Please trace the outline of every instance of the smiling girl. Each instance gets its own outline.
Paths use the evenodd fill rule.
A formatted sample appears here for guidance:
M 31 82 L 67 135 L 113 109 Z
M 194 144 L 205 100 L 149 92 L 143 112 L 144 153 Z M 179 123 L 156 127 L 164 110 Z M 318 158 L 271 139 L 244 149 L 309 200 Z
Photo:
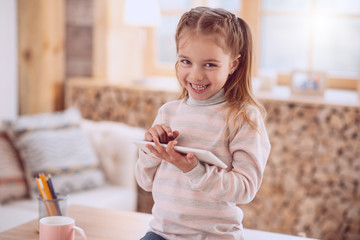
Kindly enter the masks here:
M 154 201 L 153 212 L 154 219 L 150 222 L 150 231 L 141 239 L 243 239 L 242 223 L 243 215 L 242 210 L 236 205 L 250 202 L 255 196 L 261 184 L 264 170 L 270 150 L 270 145 L 264 124 L 265 109 L 253 98 L 251 79 L 252 43 L 250 29 L 242 19 L 225 10 L 199 7 L 186 12 L 181 18 L 175 35 L 178 58 L 176 65 L 177 77 L 182 87 L 182 94 L 179 100 L 164 104 L 160 109 L 152 127 L 145 134 L 145 140 L 155 142 L 155 147 L 147 145 L 148 149 L 157 157 L 153 157 L 142 151 L 139 152 L 139 159 L 136 166 L 136 178 L 139 185 L 146 191 L 152 191 Z M 200 161 L 191 152 L 185 155 L 174 151 L 174 145 L 203 149 L 213 153 L 227 165 L 226 170 Z M 164 148 L 160 143 L 169 144 Z

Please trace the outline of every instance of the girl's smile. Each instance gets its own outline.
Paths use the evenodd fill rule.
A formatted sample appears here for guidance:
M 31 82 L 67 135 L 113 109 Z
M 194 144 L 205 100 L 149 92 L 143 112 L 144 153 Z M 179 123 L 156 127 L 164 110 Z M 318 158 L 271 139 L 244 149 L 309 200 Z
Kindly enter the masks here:
M 194 91 L 198 92 L 199 94 L 202 90 L 203 91 L 210 85 L 199 85 L 198 83 L 198 85 L 191 83 L 190 84 L 190 85 Z
M 197 33 L 195 38 L 189 31 L 180 39 L 178 53 L 178 59 L 177 72 L 179 81 L 187 90 L 190 96 L 196 100 L 205 100 L 209 98 L 219 91 L 225 84 L 229 75 L 235 70 L 238 64 L 238 57 L 234 59 L 231 58 L 230 53 L 226 53 L 216 42 L 216 36 L 211 35 L 211 36 Z

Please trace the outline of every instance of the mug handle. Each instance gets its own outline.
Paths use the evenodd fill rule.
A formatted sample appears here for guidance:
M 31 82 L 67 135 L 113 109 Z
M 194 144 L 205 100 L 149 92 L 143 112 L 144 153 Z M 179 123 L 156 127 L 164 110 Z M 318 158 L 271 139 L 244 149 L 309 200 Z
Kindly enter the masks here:
M 87 240 L 86 235 L 83 229 L 79 228 L 81 227 L 74 226 L 73 229 L 78 232 L 81 236 L 83 240 Z

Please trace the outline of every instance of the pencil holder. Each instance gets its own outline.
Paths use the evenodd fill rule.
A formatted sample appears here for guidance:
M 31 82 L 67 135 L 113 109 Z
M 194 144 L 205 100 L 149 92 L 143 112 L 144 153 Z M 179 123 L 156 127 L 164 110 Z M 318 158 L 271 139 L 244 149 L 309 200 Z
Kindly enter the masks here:
M 39 205 L 39 219 L 43 217 L 50 216 L 67 216 L 67 203 L 68 195 L 64 195 L 56 193 L 56 199 L 51 199 L 53 200 L 48 199 L 44 199 L 40 196 L 38 197 Z
M 58 194 L 57 192 L 56 197 L 56 199 L 48 200 L 50 199 L 43 199 L 40 195 L 38 198 L 39 208 L 38 206 L 39 212 L 39 216 L 38 220 L 39 220 L 44 217 L 51 216 L 67 216 L 67 203 L 68 195 Z

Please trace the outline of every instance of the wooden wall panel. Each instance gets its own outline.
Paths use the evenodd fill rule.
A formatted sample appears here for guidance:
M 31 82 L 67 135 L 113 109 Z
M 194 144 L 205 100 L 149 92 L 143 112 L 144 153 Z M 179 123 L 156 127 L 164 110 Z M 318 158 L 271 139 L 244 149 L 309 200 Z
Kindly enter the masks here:
M 260 55 L 259 51 L 260 45 L 260 21 L 261 1 L 259 0 L 244 0 L 242 3 L 242 11 L 241 15 L 244 20 L 248 23 L 250 27 L 252 32 L 253 44 L 253 62 L 252 71 L 254 76 L 257 76 L 260 62 L 259 63 Z
M 66 72 L 66 78 L 75 77 L 92 77 L 93 66 L 92 62 L 93 56 L 92 57 L 93 41 L 93 31 L 94 9 L 94 4 L 93 0 L 64 0 L 66 4 L 66 33 L 65 50 Z
M 34 0 L 30 1 L 26 0 L 18 0 L 18 32 L 19 86 L 19 107 L 20 115 L 54 111 L 55 110 L 63 109 L 64 104 L 63 95 L 64 69 L 64 0 Z

